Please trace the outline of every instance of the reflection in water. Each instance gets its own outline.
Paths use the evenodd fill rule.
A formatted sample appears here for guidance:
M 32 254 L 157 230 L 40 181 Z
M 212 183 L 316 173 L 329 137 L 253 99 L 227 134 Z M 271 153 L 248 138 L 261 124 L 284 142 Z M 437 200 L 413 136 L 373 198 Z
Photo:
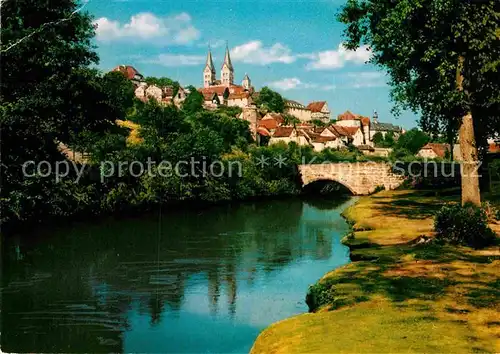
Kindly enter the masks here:
M 271 322 L 308 310 L 303 301 L 307 288 L 327 271 L 348 261 L 348 250 L 340 244 L 340 238 L 348 227 L 339 214 L 352 201 L 330 202 L 288 200 L 211 208 L 207 210 L 147 216 L 129 220 L 99 222 L 93 225 L 76 225 L 72 228 L 5 240 L 2 258 L 2 350 L 10 352 L 248 352 L 257 334 Z

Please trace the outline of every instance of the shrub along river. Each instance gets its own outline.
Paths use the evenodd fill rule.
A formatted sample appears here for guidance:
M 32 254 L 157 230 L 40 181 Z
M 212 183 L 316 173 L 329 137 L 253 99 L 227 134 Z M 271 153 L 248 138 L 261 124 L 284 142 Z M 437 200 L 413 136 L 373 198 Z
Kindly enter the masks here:
M 308 311 L 304 300 L 309 285 L 315 282 L 328 271 L 349 262 L 348 249 L 339 242 L 349 227 L 340 214 L 355 199 L 305 201 L 301 198 L 211 207 L 203 210 L 156 213 L 125 220 L 108 219 L 34 232 L 27 236 L 10 237 L 3 241 L 1 302 L 1 347 L 3 352 L 190 352 L 248 352 L 260 331 L 275 321 Z

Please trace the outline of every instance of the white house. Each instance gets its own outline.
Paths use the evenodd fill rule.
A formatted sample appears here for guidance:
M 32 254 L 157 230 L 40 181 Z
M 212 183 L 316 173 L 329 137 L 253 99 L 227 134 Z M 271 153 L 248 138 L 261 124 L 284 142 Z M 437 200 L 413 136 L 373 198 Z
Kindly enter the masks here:
M 278 127 L 274 132 L 271 137 L 269 141 L 269 145 L 278 143 L 283 142 L 287 144 L 293 142 L 301 146 L 305 146 L 309 145 L 308 137 L 302 130 L 296 129 L 293 127 Z
M 311 111 L 311 119 L 317 119 L 322 121 L 326 123 L 330 122 L 330 111 L 328 107 L 328 105 L 326 101 L 319 101 L 315 102 L 310 102 L 306 108 Z
M 146 97 L 151 97 L 155 99 L 159 102 L 163 101 L 162 100 L 163 95 L 163 91 L 160 87 L 153 85 L 146 87 L 145 93 Z

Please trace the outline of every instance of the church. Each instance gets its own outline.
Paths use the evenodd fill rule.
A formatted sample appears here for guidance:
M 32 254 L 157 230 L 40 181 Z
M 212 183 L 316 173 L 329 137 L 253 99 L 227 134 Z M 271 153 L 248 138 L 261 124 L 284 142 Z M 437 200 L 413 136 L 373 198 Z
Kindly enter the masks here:
M 217 79 L 217 75 L 212 56 L 211 50 L 208 51 L 206 62 L 203 72 L 203 87 L 198 90 L 203 94 L 206 108 L 215 108 L 220 105 L 246 107 L 253 103 L 252 96 L 254 89 L 251 85 L 251 80 L 246 73 L 240 85 L 234 84 L 234 68 L 232 64 L 228 47 L 226 45 L 226 49 L 223 63 L 221 67 L 220 79 Z

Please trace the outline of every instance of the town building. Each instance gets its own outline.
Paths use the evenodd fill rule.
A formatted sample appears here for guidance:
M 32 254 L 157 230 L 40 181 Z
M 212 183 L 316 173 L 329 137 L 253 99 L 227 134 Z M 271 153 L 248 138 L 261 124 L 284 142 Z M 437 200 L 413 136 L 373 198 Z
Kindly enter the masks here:
M 226 46 L 224 61 L 222 65 L 220 79 L 216 78 L 216 71 L 212 56 L 211 50 L 208 51 L 206 62 L 203 72 L 203 88 L 199 88 L 199 92 L 203 94 L 205 107 L 210 108 L 214 108 L 220 105 L 246 107 L 253 104 L 252 94 L 254 91 L 249 75 L 245 74 L 241 85 L 234 84 L 234 68 L 230 56 L 229 48 Z
M 416 156 L 428 159 L 437 159 L 435 158 L 443 159 L 451 157 L 451 149 L 449 144 L 439 143 L 428 143 L 419 150 Z M 461 153 L 460 144 L 453 144 L 453 161 L 462 161 Z
M 373 136 L 377 133 L 381 133 L 384 138 L 385 138 L 386 134 L 390 132 L 394 134 L 394 138 L 397 140 L 398 139 L 400 135 L 404 134 L 404 130 L 400 127 L 392 124 L 390 123 L 382 123 L 378 122 L 378 115 L 376 111 L 375 111 L 373 115 L 373 117 L 372 121 L 370 125 L 370 141 L 373 140 Z
M 138 86 L 145 81 L 143 75 L 138 72 L 133 66 L 125 65 L 120 65 L 111 70 L 114 72 L 120 72 L 136 86 Z
M 311 118 L 312 120 L 317 119 L 325 123 L 329 123 L 331 119 L 330 117 L 330 113 L 331 113 L 328 107 L 328 105 L 326 101 L 318 101 L 314 102 L 310 102 L 306 108 L 311 112 Z
M 312 113 L 307 107 L 300 103 L 296 101 L 292 100 L 285 100 L 285 107 L 284 112 L 297 118 L 302 122 L 308 122 L 312 120 Z
M 349 110 L 339 115 L 338 114 L 336 125 L 347 127 L 355 127 L 360 129 L 363 135 L 363 140 L 362 144 L 367 145 L 374 146 L 370 134 L 370 118 L 368 117 L 353 113 L 349 111 Z
M 304 146 L 309 145 L 309 138 L 304 130 L 298 129 L 294 127 L 290 127 L 286 126 L 287 127 L 278 127 L 271 137 L 269 141 L 269 145 L 280 143 L 285 143 L 287 144 L 293 142 L 300 146 Z
M 158 103 L 166 105 L 173 104 L 179 108 L 186 98 L 189 93 L 189 91 L 181 86 L 175 91 L 174 86 L 159 87 L 155 85 L 147 85 L 144 81 L 135 89 L 135 96 L 140 100 L 144 102 L 148 101 L 151 98 L 155 99 Z

